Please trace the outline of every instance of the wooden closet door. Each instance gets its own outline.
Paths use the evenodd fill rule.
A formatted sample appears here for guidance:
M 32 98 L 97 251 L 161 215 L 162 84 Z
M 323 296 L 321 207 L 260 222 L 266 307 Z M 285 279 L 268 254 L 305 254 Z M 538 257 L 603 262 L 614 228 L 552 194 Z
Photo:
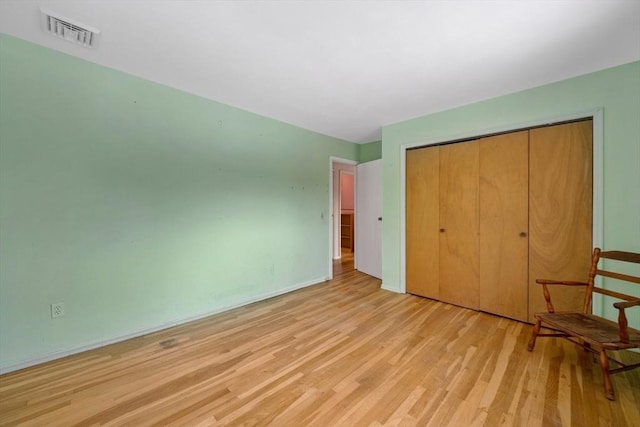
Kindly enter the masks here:
M 528 310 L 528 178 L 529 135 L 528 131 L 522 131 L 480 139 L 479 167 L 480 183 L 479 193 L 480 261 L 480 291 L 479 298 L 481 310 L 527 322 Z
M 592 242 L 592 120 L 534 129 L 530 130 L 530 202 L 529 321 L 534 322 L 533 313 L 547 311 L 540 285 L 535 284 L 536 278 L 586 281 L 590 265 Z M 552 298 L 556 311 L 581 310 L 583 303 L 583 289 L 570 287 L 551 287 Z
M 479 306 L 479 270 L 478 213 L 479 145 L 478 140 L 440 146 L 440 284 L 439 288 L 440 300 L 477 310 Z
M 439 146 L 411 150 L 406 152 L 406 290 L 410 293 L 439 300 L 439 180 Z

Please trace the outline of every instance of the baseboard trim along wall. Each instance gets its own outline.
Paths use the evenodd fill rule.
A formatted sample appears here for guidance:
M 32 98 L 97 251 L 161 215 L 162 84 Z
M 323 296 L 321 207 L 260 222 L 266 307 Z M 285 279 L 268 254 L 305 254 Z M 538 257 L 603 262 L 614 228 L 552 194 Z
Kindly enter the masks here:
M 381 284 L 381 289 L 392 292 L 397 293 L 405 293 L 401 291 L 399 286 L 391 287 L 384 283 Z
M 15 364 L 4 366 L 0 366 L 0 374 L 4 374 L 44 363 L 72 355 L 102 347 L 159 331 L 194 321 L 237 308 L 274 297 L 327 281 L 323 278 L 318 278 L 313 280 L 297 284 L 289 287 L 266 293 L 250 298 L 240 300 L 232 304 L 214 308 L 205 312 L 184 318 L 174 320 L 107 339 L 93 342 L 84 345 L 61 351 L 49 353 L 44 355 Z

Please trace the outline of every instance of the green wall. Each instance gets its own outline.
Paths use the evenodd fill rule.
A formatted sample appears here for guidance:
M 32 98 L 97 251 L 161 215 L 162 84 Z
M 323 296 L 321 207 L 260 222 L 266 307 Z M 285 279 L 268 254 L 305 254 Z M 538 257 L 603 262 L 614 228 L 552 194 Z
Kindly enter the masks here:
M 485 134 L 487 130 L 514 127 L 526 123 L 603 108 L 604 114 L 604 189 L 604 248 L 640 252 L 640 61 L 548 85 L 383 127 L 382 156 L 384 160 L 383 172 L 383 285 L 386 289 L 401 290 L 401 284 L 400 235 L 401 200 L 401 145 L 432 141 L 445 141 L 462 135 Z M 630 323 L 640 326 L 640 310 L 630 310 Z M 608 303 L 605 311 L 610 318 L 617 315 Z
M 358 145 L 314 133 L 87 62 L 7 36 L 0 36 L 0 366 L 3 370 L 199 316 L 326 279 L 329 267 L 329 190 L 330 156 L 357 160 Z M 66 306 L 66 316 L 51 320 L 48 304 L 63 301 Z
M 324 279 L 328 272 L 329 240 L 329 156 L 367 161 L 384 157 L 383 283 L 386 288 L 400 290 L 400 146 L 510 126 L 604 107 L 604 247 L 640 251 L 640 63 L 635 63 L 384 127 L 382 142 L 358 145 L 314 133 L 118 72 L 0 34 L 0 370 L 4 370 L 211 313 Z M 51 320 L 48 304 L 62 301 L 66 304 L 66 316 Z M 630 317 L 631 324 L 640 325 L 638 309 Z
M 369 143 L 359 144 L 358 149 L 358 161 L 361 163 L 367 162 L 380 159 L 382 156 L 382 141 L 375 141 Z

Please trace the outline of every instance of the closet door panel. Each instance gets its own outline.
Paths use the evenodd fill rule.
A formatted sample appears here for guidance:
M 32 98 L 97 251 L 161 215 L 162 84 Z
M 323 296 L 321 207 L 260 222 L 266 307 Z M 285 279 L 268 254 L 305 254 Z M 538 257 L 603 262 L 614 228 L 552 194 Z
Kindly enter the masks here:
M 406 156 L 406 290 L 410 293 L 435 299 L 439 299 L 439 175 L 439 146 L 423 148 L 407 151 Z
M 440 150 L 440 282 L 439 291 L 441 300 L 462 306 L 475 309 L 479 309 L 479 299 L 478 210 L 478 191 L 479 145 L 478 140 L 441 146 Z
M 522 131 L 480 139 L 480 187 L 479 191 L 480 241 L 480 309 L 492 313 L 520 320 L 526 321 L 528 313 L 528 190 L 528 131 Z
M 533 313 L 547 311 L 540 285 L 534 284 L 537 278 L 586 281 L 590 263 L 592 244 L 592 120 L 530 130 L 530 208 L 529 321 L 533 322 Z M 550 290 L 556 311 L 580 310 L 583 303 L 581 288 L 554 287 Z

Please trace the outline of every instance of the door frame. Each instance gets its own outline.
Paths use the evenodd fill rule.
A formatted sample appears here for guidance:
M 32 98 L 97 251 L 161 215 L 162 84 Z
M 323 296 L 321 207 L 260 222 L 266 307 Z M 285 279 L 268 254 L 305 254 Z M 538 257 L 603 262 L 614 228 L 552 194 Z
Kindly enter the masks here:
M 329 221 L 328 233 L 329 237 L 327 263 L 328 267 L 326 276 L 328 281 L 329 280 L 333 279 L 333 264 L 334 234 L 335 227 L 334 223 L 336 219 L 334 216 L 334 205 L 333 201 L 334 197 L 334 178 L 333 163 L 340 163 L 355 166 L 359 162 L 352 160 L 333 156 L 329 156 L 329 209 L 328 211 Z M 353 174 L 354 178 L 354 199 L 355 197 L 355 189 L 357 177 L 355 169 Z M 355 199 L 354 202 L 354 216 L 356 215 L 355 208 Z
M 547 118 L 502 126 L 494 128 L 435 138 L 430 140 L 404 144 L 400 146 L 400 237 L 400 293 L 406 293 L 406 151 L 413 148 L 422 147 L 450 142 L 472 139 L 499 133 L 510 132 L 536 127 L 583 119 L 592 119 L 593 133 L 593 156 L 592 160 L 593 174 L 593 192 L 592 207 L 593 211 L 592 234 L 592 247 L 601 247 L 603 240 L 603 117 L 603 107 L 565 115 L 552 116 Z M 594 308 L 598 302 L 594 301 Z

